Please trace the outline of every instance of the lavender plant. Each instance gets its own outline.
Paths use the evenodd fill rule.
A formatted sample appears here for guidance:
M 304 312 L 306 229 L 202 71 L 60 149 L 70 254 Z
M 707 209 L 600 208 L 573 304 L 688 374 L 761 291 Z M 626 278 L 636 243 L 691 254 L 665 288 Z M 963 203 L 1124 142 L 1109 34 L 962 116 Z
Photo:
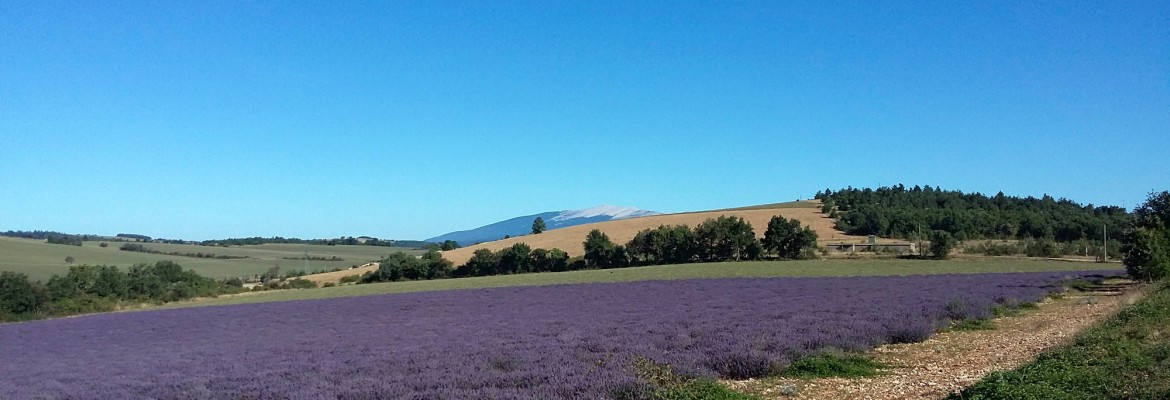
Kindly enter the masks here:
M 478 289 L 108 314 L 0 325 L 0 399 L 325 399 L 601 399 L 641 392 L 648 382 L 633 369 L 635 359 L 651 360 L 680 376 L 744 378 L 775 373 L 796 358 L 830 349 L 855 352 L 886 343 L 923 340 L 951 316 L 985 315 L 998 299 L 1035 302 L 1055 288 L 1055 282 L 1101 272 L 1086 272 L 821 278 L 713 279 Z

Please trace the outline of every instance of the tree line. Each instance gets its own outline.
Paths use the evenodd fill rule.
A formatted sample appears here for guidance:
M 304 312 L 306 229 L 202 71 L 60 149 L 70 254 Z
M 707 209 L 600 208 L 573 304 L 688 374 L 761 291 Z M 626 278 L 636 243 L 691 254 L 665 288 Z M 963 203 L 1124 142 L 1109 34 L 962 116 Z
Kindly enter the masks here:
M 251 258 L 250 256 L 220 255 L 214 253 L 192 252 L 166 252 L 150 248 L 138 243 L 126 243 L 119 247 L 119 250 L 124 251 L 139 252 L 151 254 L 156 254 L 176 256 L 195 258 L 220 259 L 242 259 Z
M 0 232 L 0 236 L 39 240 L 45 240 L 47 243 L 54 244 L 81 246 L 83 241 L 94 240 L 100 240 L 102 236 L 68 234 L 52 231 L 19 231 L 7 230 L 9 231 Z
M 1049 239 L 1059 242 L 1071 242 L 1083 239 L 1099 241 L 1103 239 L 1103 226 L 1116 233 L 1126 226 L 1130 216 L 1123 207 L 1083 205 L 1067 199 L 1055 199 L 1045 194 L 1042 198 L 1007 196 L 1000 192 L 993 196 L 934 188 L 930 186 L 907 188 L 900 184 L 890 187 L 857 189 L 850 187 L 836 191 L 827 189 L 814 197 L 823 201 L 822 211 L 837 219 L 837 228 L 849 234 L 868 235 L 909 239 L 924 239 L 934 230 L 946 231 L 960 241 L 971 239 Z
M 207 246 L 222 246 L 220 247 L 271 244 L 298 244 L 321 245 L 358 245 L 392 247 L 402 247 L 423 248 L 430 244 L 424 241 L 404 240 L 384 240 L 376 238 L 356 238 L 351 236 L 329 239 L 311 239 L 289 238 L 276 236 L 272 237 L 253 237 L 206 240 L 195 244 Z
M 707 262 L 760 260 L 765 258 L 794 259 L 815 257 L 816 233 L 806 226 L 802 227 L 798 220 L 774 216 L 770 221 L 762 239 L 757 239 L 749 222 L 737 217 L 722 216 L 704 221 L 693 229 L 685 225 L 663 226 L 638 232 L 626 245 L 615 244 L 606 234 L 596 229 L 589 232 L 583 243 L 584 257 L 571 257 L 561 249 L 534 249 L 522 242 L 494 252 L 487 249 L 477 249 L 467 262 L 452 270 L 450 261 L 443 259 L 438 252 L 432 251 L 419 258 L 399 252 L 382 259 L 378 270 L 364 275 L 361 280 L 365 283 L 391 281 L 452 278 L 597 269 L 622 268 L 636 266 Z
M 171 261 L 160 261 L 153 264 L 136 264 L 123 273 L 117 266 L 92 265 L 72 266 L 66 275 L 55 275 L 46 282 L 30 281 L 26 274 L 9 271 L 0 272 L 0 321 L 22 320 L 116 310 L 121 303 L 159 303 L 183 300 L 197 297 L 214 296 L 242 291 L 241 282 L 237 279 L 222 282 L 201 276 L 192 270 L 183 270 L 181 266 Z
M 989 256 L 998 256 L 1021 255 L 1032 257 L 1049 257 L 1072 256 L 1095 257 L 1099 260 L 1104 260 L 1103 252 L 1108 252 L 1108 258 L 1115 260 L 1121 258 L 1121 241 L 1116 238 L 1121 238 L 1121 232 L 1111 235 L 1106 247 L 1102 243 L 1084 239 L 1068 242 L 1057 242 L 1051 239 L 1042 238 L 1038 239 L 1028 238 L 1012 242 L 1006 241 L 989 241 L 971 244 L 964 247 L 964 252 L 970 254 L 981 254 Z

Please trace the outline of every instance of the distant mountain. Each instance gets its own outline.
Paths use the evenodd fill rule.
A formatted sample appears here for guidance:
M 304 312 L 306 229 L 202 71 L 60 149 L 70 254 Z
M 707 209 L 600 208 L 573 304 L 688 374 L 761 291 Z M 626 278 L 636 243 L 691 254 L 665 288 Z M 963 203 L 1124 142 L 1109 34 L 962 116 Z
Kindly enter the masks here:
M 596 222 L 660 214 L 656 212 L 629 207 L 603 205 L 585 209 L 547 212 L 513 218 L 469 230 L 452 232 L 425 240 L 429 242 L 442 242 L 448 240 L 453 240 L 462 246 L 466 246 L 481 242 L 493 241 L 501 239 L 505 236 L 518 236 L 531 233 L 532 222 L 539 216 L 545 221 L 548 230 Z

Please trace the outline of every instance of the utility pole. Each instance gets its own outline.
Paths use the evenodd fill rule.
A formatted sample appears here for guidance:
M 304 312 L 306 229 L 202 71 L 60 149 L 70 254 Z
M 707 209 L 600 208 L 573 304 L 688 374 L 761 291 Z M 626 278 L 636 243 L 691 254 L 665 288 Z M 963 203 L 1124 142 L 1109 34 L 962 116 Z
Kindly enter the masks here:
M 1107 224 L 1103 224 L 1103 262 L 1108 262 L 1108 253 L 1107 248 L 1108 244 L 1107 229 Z

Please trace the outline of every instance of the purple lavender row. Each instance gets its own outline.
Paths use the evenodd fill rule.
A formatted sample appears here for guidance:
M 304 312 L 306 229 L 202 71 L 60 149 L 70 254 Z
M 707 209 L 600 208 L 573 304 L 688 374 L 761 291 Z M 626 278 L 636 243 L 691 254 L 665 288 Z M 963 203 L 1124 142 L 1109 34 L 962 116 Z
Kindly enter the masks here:
M 109 314 L 0 325 L 0 399 L 213 399 L 236 398 L 261 399 L 605 399 L 620 389 L 638 386 L 630 364 L 635 354 L 666 364 L 685 374 L 737 378 L 758 376 L 797 357 L 826 349 L 863 350 L 885 343 L 923 341 L 946 319 L 982 316 L 998 301 L 1034 302 L 1046 296 L 1060 280 L 1119 271 L 1082 271 L 1078 272 L 872 277 L 712 279 L 478 289 Z M 953 304 L 960 299 L 965 306 L 957 316 Z

